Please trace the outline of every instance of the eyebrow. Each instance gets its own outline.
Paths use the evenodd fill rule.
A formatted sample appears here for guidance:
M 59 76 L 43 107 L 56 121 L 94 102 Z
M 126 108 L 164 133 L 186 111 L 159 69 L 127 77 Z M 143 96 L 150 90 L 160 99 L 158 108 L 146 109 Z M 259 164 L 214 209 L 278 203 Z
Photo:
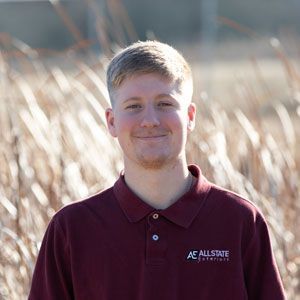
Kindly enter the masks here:
M 136 101 L 142 99 L 139 97 L 131 97 L 123 101 L 123 105 L 124 104 L 130 101 Z
M 172 94 L 169 94 L 163 93 L 158 95 L 154 98 L 157 99 L 159 99 L 167 97 L 172 98 L 174 100 L 175 100 L 177 99 L 173 97 Z M 138 101 L 142 99 L 142 97 L 131 97 L 123 101 L 124 104 L 130 101 Z
M 155 98 L 158 99 L 168 97 L 173 99 L 176 100 L 172 95 L 173 94 L 160 94 Z

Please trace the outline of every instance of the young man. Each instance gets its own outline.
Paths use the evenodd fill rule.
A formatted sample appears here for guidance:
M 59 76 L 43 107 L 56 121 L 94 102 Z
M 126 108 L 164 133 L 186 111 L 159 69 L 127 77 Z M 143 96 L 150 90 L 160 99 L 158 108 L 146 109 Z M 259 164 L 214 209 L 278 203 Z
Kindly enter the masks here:
M 123 50 L 111 60 L 107 73 L 107 83 L 112 105 L 106 112 L 108 129 L 112 136 L 118 139 L 124 155 L 124 170 L 114 186 L 83 201 L 72 204 L 59 211 L 51 221 L 45 235 L 35 269 L 29 299 L 121 300 L 199 300 L 244 300 L 280 300 L 284 299 L 283 288 L 271 248 L 267 226 L 263 216 L 252 203 L 233 193 L 216 186 L 206 180 L 197 165 L 187 165 L 185 147 L 188 133 L 193 130 L 195 123 L 196 107 L 191 101 L 193 88 L 191 70 L 182 56 L 170 46 L 155 41 L 137 42 Z

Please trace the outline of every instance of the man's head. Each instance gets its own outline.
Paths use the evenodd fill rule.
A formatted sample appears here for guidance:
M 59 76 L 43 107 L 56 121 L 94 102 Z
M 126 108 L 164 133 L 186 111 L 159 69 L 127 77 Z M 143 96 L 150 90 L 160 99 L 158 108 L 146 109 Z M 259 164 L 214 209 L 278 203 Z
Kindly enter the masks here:
M 136 43 L 123 50 L 112 59 L 107 72 L 107 84 L 113 108 L 106 109 L 106 118 L 109 131 L 111 135 L 117 138 L 124 153 L 125 169 L 134 165 L 149 169 L 160 169 L 166 166 L 173 166 L 177 164 L 185 164 L 185 146 L 188 132 L 193 130 L 195 123 L 196 106 L 191 102 L 192 94 L 192 77 L 190 68 L 182 56 L 174 49 L 168 45 L 152 41 Z
M 112 106 L 114 106 L 114 93 L 126 79 L 135 75 L 153 73 L 160 75 L 170 81 L 177 83 L 185 89 L 187 95 L 191 100 L 193 89 L 192 74 L 189 65 L 180 53 L 169 45 L 156 41 L 149 41 L 141 42 L 139 41 L 124 49 L 113 58 L 110 63 L 107 70 L 107 86 Z

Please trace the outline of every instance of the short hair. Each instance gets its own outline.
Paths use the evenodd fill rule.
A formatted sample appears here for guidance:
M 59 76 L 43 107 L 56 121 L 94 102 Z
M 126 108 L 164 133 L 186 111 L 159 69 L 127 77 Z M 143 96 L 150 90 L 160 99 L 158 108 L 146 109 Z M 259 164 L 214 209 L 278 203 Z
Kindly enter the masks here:
M 134 75 L 140 74 L 155 73 L 161 75 L 167 79 L 180 84 L 187 82 L 190 82 L 191 94 L 193 89 L 191 68 L 182 55 L 170 45 L 156 41 L 139 41 L 123 49 L 113 57 L 108 66 L 106 75 L 108 92 L 113 105 L 113 93 L 122 83 L 126 79 Z

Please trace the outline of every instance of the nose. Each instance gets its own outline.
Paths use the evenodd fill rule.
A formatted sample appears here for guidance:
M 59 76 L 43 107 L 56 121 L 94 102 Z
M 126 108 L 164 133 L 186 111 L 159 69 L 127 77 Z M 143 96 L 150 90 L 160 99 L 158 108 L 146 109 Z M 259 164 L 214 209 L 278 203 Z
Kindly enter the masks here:
M 145 108 L 141 123 L 141 127 L 155 127 L 159 125 L 160 124 L 158 116 L 156 111 L 154 107 L 149 105 Z

